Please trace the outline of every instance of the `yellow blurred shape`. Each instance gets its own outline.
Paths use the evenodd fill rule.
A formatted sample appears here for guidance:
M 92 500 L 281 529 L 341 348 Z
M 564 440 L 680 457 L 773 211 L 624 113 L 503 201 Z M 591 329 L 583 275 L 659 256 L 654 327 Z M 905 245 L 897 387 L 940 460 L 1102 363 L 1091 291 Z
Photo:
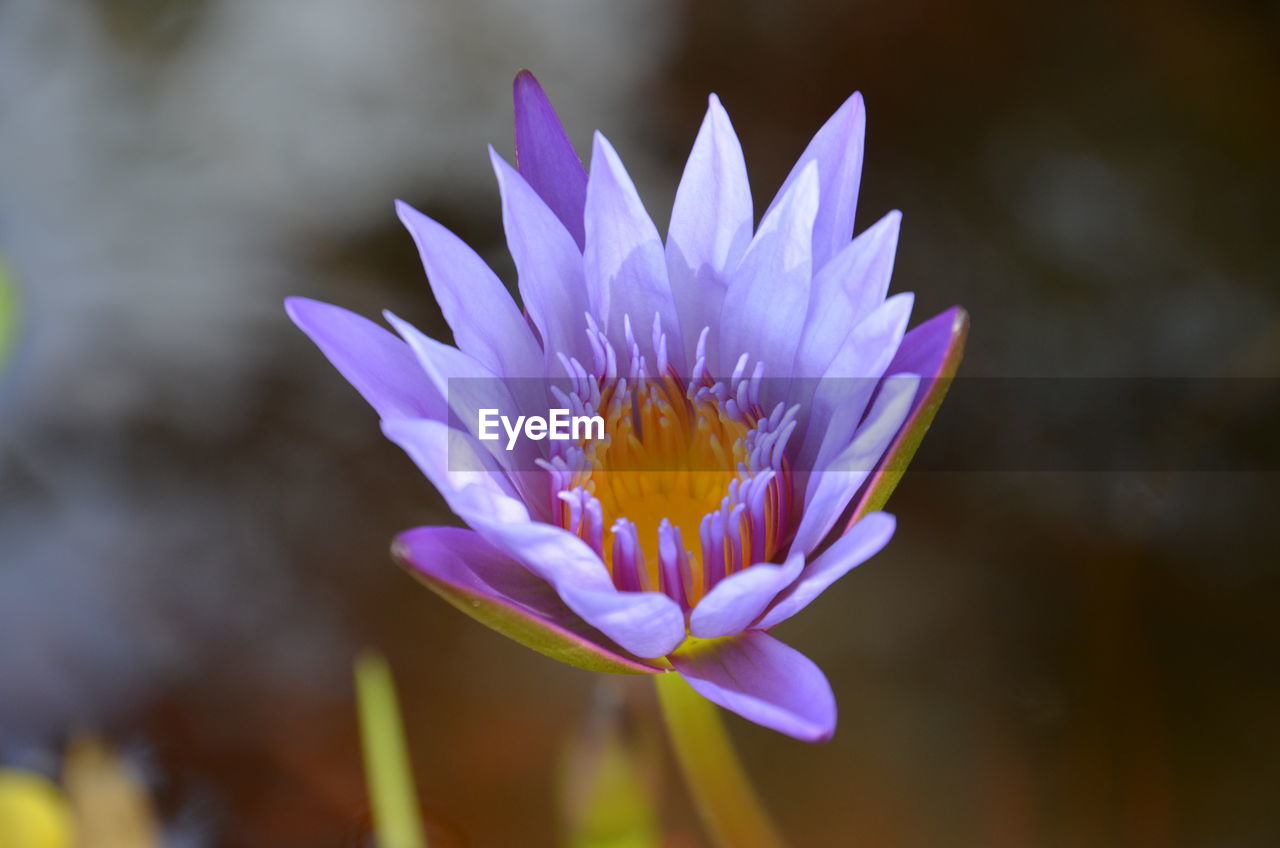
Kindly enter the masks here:
M 29 772 L 0 769 L 0 848 L 68 848 L 72 845 L 73 829 L 70 806 L 54 784 L 48 780 Z
M 603 676 L 598 683 L 592 708 L 585 721 L 579 722 L 567 743 L 559 772 L 558 794 L 565 833 L 564 848 L 657 848 L 663 844 L 659 813 L 658 784 L 660 780 L 659 749 L 661 742 L 629 713 L 625 700 L 625 689 Z
M 63 782 L 74 813 L 77 825 L 75 848 L 160 848 L 160 839 L 156 819 L 148 794 L 135 773 L 115 755 L 109 747 L 99 740 L 91 737 L 85 737 L 71 742 L 64 760 Z

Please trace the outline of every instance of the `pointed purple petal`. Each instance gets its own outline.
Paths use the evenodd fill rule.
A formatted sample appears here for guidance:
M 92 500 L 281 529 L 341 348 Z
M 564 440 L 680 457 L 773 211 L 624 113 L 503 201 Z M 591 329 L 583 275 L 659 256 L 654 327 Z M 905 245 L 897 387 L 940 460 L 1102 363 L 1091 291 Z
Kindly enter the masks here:
M 559 527 L 532 519 L 523 504 L 502 490 L 490 474 L 456 470 L 447 440 L 455 432 L 434 421 L 383 421 L 384 432 L 411 455 L 440 491 L 452 510 L 487 541 L 551 585 L 571 610 L 626 650 L 641 657 L 660 657 L 677 646 L 684 636 L 684 615 L 674 600 L 655 592 L 618 592 L 603 561 L 582 539 Z
M 465 519 L 459 512 L 460 503 L 454 503 L 459 493 L 469 487 L 484 487 L 507 499 L 494 512 L 528 518 L 528 509 L 519 501 L 516 489 L 489 452 L 469 434 L 449 426 L 441 421 L 418 419 L 384 419 L 381 426 L 385 436 L 405 451 L 455 512 Z
M 799 159 L 769 209 L 778 205 L 788 189 L 809 162 L 816 162 L 818 166 L 820 204 L 813 230 L 813 268 L 820 269 L 841 249 L 848 243 L 853 233 L 855 212 L 863 160 L 865 125 L 865 111 L 861 95 L 855 92 L 833 115 L 817 133 Z
M 774 381 L 791 376 L 797 347 L 808 308 L 812 271 L 810 245 L 815 214 L 819 202 L 817 169 L 811 165 L 805 168 L 777 205 L 763 220 L 730 282 L 721 315 L 721 366 L 732 365 L 744 352 L 765 363 L 766 375 Z
M 504 439 L 479 440 L 479 409 L 498 409 L 503 414 L 518 414 L 522 407 L 503 381 L 476 360 L 456 348 L 429 337 L 388 311 L 383 314 L 413 350 L 421 366 L 438 390 L 446 399 L 450 425 L 464 431 L 477 438 L 479 445 L 488 451 L 498 465 L 506 470 L 534 469 L 539 455 L 539 443 L 528 439 L 519 439 L 512 450 L 507 450 Z M 520 488 L 527 502 L 545 506 L 547 501 L 545 481 L 540 474 L 530 471 L 526 474 L 512 474 L 512 481 L 527 481 Z M 525 388 L 535 385 L 534 381 L 516 381 Z
M 671 663 L 696 691 L 715 703 L 752 721 L 803 741 L 825 741 L 833 735 L 836 723 L 836 707 L 834 695 L 822 671 L 804 655 L 763 631 L 747 631 L 739 635 L 715 640 L 695 640 L 669 657 Z
M 731 269 L 736 267 L 751 239 L 754 214 L 746 167 L 741 146 L 728 117 L 716 96 L 711 94 L 707 112 L 697 136 L 676 193 L 666 245 L 666 259 L 684 339 L 686 361 L 692 364 L 698 337 L 704 327 L 717 325 Z
M 655 673 L 659 670 L 624 654 L 565 607 L 550 586 L 483 540 L 475 531 L 449 527 L 420 527 L 400 534 L 393 546 L 394 557 L 418 579 L 452 605 L 473 618 L 516 641 L 554 659 L 587 670 L 620 673 Z
M 549 99 L 532 73 L 525 70 L 516 75 L 513 87 L 516 156 L 518 170 L 566 228 L 581 251 L 586 242 L 583 218 L 588 180 L 586 171 Z
M 914 375 L 899 374 L 885 380 L 871 409 L 849 446 L 827 465 L 810 474 L 803 515 L 792 543 L 792 549 L 811 554 L 824 539 L 873 470 L 899 431 L 908 414 L 920 380 Z
M 498 375 L 526 377 L 542 376 L 542 352 L 521 312 L 501 282 L 479 255 L 448 229 L 404 203 L 398 200 L 396 206 L 399 217 L 414 238 L 435 297 L 452 331 L 458 348 Z
M 778 594 L 796 580 L 804 566 L 804 554 L 797 553 L 789 557 L 784 564 L 758 563 L 721 580 L 702 598 L 692 612 L 690 622 L 690 632 L 694 637 L 709 638 L 728 636 L 741 632 L 760 616 Z
M 498 180 L 502 199 L 504 227 L 510 251 L 519 275 L 519 290 L 523 301 L 544 342 L 549 364 L 554 364 L 555 352 L 573 356 L 583 362 L 589 362 L 590 349 L 586 338 L 584 316 L 590 309 L 580 249 L 562 223 L 523 177 L 491 149 L 490 158 Z
M 648 328 L 652 327 L 655 313 L 660 316 L 663 329 L 671 339 L 680 340 L 682 336 L 671 291 L 662 241 L 617 153 L 602 134 L 596 133 L 586 203 L 586 247 L 583 255 L 588 295 L 592 309 L 611 341 L 620 348 L 624 343 L 624 318 L 628 316 L 644 351 L 649 349 Z M 683 344 L 668 349 L 677 368 L 683 361 Z
M 850 331 L 820 380 L 801 381 L 796 385 L 813 389 L 812 397 L 793 395 L 792 400 L 810 411 L 797 457 L 797 466 L 803 469 L 821 468 L 837 453 L 848 445 L 903 337 L 914 302 L 913 293 L 900 293 L 888 299 Z
M 862 233 L 843 249 L 814 276 L 807 316 L 796 360 L 796 376 L 821 377 L 832 362 L 851 329 L 884 302 L 893 267 L 902 213 L 893 211 Z
M 897 355 L 887 370 L 887 374 L 909 372 L 921 374 L 924 379 L 913 403 L 909 416 L 885 454 L 858 500 L 850 519 L 852 523 L 868 512 L 879 509 L 884 505 L 906 469 L 944 399 L 962 358 L 969 325 L 969 316 L 963 308 L 956 305 L 914 328 L 904 336 Z
M 292 297 L 285 300 L 286 311 L 295 324 L 312 339 L 341 374 L 349 381 L 383 418 L 444 418 L 445 400 L 421 367 L 408 345 L 391 333 L 369 320 L 337 306 L 301 297 Z
M 761 629 L 769 629 L 789 618 L 804 608 L 847 572 L 879 552 L 892 537 L 895 526 L 894 516 L 881 512 L 867 514 L 804 569 L 798 580 L 781 594 L 772 607 L 755 626 Z

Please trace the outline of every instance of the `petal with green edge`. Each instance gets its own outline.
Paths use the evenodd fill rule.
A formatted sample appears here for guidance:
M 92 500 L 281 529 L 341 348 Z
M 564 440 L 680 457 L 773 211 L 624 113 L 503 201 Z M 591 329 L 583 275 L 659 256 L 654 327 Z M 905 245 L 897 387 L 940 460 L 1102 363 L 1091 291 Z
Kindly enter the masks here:
M 590 671 L 633 674 L 656 673 L 666 670 L 633 658 L 614 646 L 601 634 L 588 626 L 562 603 L 551 586 L 493 547 L 473 531 L 451 527 L 419 527 L 400 534 L 393 545 L 393 557 L 415 577 L 456 608 L 502 634 L 553 659 Z
M 919 447 L 946 395 L 962 358 L 970 322 L 968 314 L 962 307 L 954 306 L 912 329 L 904 337 L 895 358 L 886 371 L 886 376 L 906 372 L 919 374 L 923 379 L 907 419 L 870 478 L 869 482 L 856 501 L 846 527 L 850 527 L 866 514 L 883 508 Z

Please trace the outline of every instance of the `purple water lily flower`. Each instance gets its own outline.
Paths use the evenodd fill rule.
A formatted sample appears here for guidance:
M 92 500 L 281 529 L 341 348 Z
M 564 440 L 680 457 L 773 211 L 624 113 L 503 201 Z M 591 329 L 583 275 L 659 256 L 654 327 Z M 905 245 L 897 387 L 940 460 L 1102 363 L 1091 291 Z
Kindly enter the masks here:
M 389 313 L 396 334 L 336 306 L 298 298 L 287 301 L 288 313 L 380 414 L 384 433 L 408 452 L 468 528 L 419 527 L 398 536 L 395 557 L 460 610 L 550 656 L 595 671 L 680 674 L 704 697 L 753 721 L 806 741 L 828 739 L 836 724 L 835 696 L 818 666 L 769 631 L 803 609 L 834 581 L 882 549 L 894 532 L 894 518 L 879 511 L 931 420 L 960 358 L 968 318 L 955 307 L 907 332 L 912 295 L 887 295 L 901 215 L 893 211 L 853 239 L 865 117 L 861 97 L 855 93 L 816 134 L 756 227 L 742 150 L 724 108 L 713 95 L 680 183 L 664 243 L 613 147 L 597 132 L 587 171 L 541 88 L 526 71 L 515 82 L 516 168 L 490 150 L 524 310 L 476 253 L 443 226 L 402 203 L 398 213 L 416 241 L 435 296 L 454 334 L 456 348 L 434 340 Z M 517 448 L 477 438 L 474 408 L 545 412 L 550 394 L 558 405 L 603 417 L 608 437 L 593 443 L 526 440 Z

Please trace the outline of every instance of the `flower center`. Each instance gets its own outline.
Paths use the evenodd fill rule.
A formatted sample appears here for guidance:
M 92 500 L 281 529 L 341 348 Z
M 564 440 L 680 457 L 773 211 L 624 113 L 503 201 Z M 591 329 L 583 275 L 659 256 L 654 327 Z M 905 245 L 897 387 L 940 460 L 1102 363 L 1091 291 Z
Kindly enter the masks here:
M 565 396 L 570 404 L 605 418 L 605 438 L 572 446 L 548 464 L 557 505 L 556 522 L 585 540 L 602 556 L 620 590 L 662 590 L 688 610 L 721 579 L 752 564 L 772 559 L 784 540 L 790 511 L 791 477 L 782 452 L 794 425 L 794 410 L 784 411 L 781 404 L 767 416 L 752 389 L 759 383 L 736 372 L 733 379 L 719 383 L 706 374 L 700 359 L 696 378 L 687 382 L 668 368 L 661 353 L 659 377 L 645 377 L 643 360 L 634 355 L 630 380 L 617 377 L 611 349 L 593 375 L 579 368 L 573 391 Z

